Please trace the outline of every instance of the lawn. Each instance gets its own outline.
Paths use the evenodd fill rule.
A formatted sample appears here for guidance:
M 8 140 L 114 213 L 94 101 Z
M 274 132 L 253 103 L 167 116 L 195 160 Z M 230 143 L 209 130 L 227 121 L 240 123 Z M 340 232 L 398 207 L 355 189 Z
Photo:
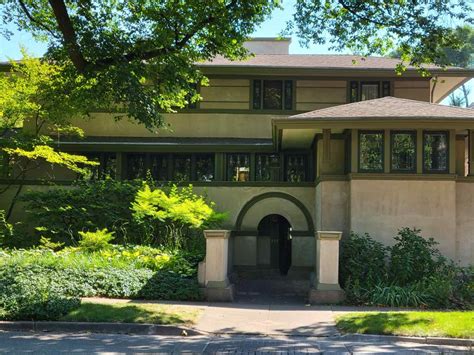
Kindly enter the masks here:
M 148 303 L 137 301 L 118 301 L 109 300 L 105 302 L 101 300 L 83 300 L 80 307 L 58 320 L 64 321 L 79 322 L 97 322 L 130 323 L 146 323 L 170 325 L 193 325 L 202 312 L 202 308 L 197 307 L 166 304 L 160 303 Z
M 380 334 L 415 336 L 451 337 L 454 338 L 474 338 L 474 311 L 468 312 L 369 312 L 351 313 L 337 317 L 336 324 L 339 330 L 345 333 Z

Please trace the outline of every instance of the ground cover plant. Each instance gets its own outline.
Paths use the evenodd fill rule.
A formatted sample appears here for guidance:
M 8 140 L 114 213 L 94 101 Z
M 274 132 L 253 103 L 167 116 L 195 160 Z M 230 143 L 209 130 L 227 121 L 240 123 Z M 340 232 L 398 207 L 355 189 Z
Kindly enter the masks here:
M 348 302 L 352 304 L 400 307 L 444 308 L 472 309 L 474 300 L 474 267 L 460 267 L 444 257 L 440 253 L 436 248 L 437 243 L 431 238 L 426 239 L 421 236 L 421 231 L 416 229 L 402 228 L 394 238 L 395 244 L 390 247 L 386 247 L 371 238 L 368 234 L 362 235 L 352 234 L 342 243 L 340 263 L 342 285 L 346 292 Z
M 472 339 L 474 336 L 474 312 L 430 312 L 424 311 L 422 312 L 369 312 L 351 313 L 337 317 L 336 324 L 339 330 L 348 333 L 381 334 L 413 336 L 421 336 L 463 338 Z

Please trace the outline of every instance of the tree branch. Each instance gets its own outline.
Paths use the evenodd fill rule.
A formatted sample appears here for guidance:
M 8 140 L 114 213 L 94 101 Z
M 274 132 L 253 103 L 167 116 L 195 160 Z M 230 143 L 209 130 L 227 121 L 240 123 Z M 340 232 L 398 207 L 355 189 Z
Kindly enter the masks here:
M 29 11 L 26 5 L 23 1 L 24 0 L 18 0 L 18 2 L 23 12 L 28 18 L 32 23 L 34 23 L 47 32 L 56 39 L 59 38 L 57 34 L 51 29 L 47 26 L 35 18 Z
M 85 72 L 88 63 L 85 59 L 77 42 L 76 32 L 75 31 L 70 18 L 65 4 L 63 0 L 48 0 L 49 3 L 53 10 L 59 29 L 61 32 L 63 37 L 64 43 L 68 51 L 70 57 L 74 65 L 79 72 Z

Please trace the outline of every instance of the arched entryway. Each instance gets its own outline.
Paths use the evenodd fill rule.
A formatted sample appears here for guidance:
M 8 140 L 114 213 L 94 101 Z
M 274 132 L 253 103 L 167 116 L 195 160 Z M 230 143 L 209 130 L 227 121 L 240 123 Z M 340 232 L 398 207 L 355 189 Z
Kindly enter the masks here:
M 277 214 L 270 214 L 263 218 L 258 225 L 258 234 L 257 238 L 260 239 L 265 238 L 269 243 L 257 243 L 270 249 L 265 252 L 269 255 L 270 267 L 272 268 L 279 269 L 281 275 L 286 275 L 291 265 L 291 259 L 292 253 L 291 249 L 292 245 L 291 240 L 291 225 L 285 217 Z

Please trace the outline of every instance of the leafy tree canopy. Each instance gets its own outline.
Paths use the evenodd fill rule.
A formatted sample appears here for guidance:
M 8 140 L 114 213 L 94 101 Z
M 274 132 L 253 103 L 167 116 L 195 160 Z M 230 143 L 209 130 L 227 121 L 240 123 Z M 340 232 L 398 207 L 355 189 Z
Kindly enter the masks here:
M 0 13 L 3 19 L 0 32 L 9 36 L 7 24 L 14 23 L 21 29 L 30 31 L 37 38 L 45 40 L 48 44 L 47 57 L 63 66 L 63 74 L 72 86 L 87 83 L 89 89 L 80 92 L 86 102 L 96 101 L 96 105 L 102 109 L 123 111 L 130 117 L 144 124 L 151 129 L 163 126 L 161 112 L 171 112 L 176 108 L 183 107 L 199 98 L 195 88 L 196 83 L 200 83 L 203 77 L 193 64 L 220 55 L 230 58 L 240 58 L 248 54 L 241 44 L 278 4 L 279 0 L 216 0 L 212 1 L 194 0 L 105 0 L 98 1 L 84 0 L 0 0 Z
M 461 23 L 468 24 L 473 24 L 474 6 L 472 1 L 458 0 L 424 0 L 420 1 L 398 0 L 367 0 L 363 1 L 351 0 L 297 0 L 293 20 L 288 24 L 287 32 L 295 32 L 300 37 L 303 44 L 314 43 L 321 44 L 329 42 L 332 49 L 340 50 L 347 49 L 362 55 L 385 55 L 397 49 L 404 63 L 398 66 L 397 71 L 401 73 L 409 64 L 419 68 L 422 72 L 423 64 L 432 63 L 444 66 L 450 63 L 443 48 L 450 48 L 456 52 L 463 45 L 462 40 L 452 28 Z

